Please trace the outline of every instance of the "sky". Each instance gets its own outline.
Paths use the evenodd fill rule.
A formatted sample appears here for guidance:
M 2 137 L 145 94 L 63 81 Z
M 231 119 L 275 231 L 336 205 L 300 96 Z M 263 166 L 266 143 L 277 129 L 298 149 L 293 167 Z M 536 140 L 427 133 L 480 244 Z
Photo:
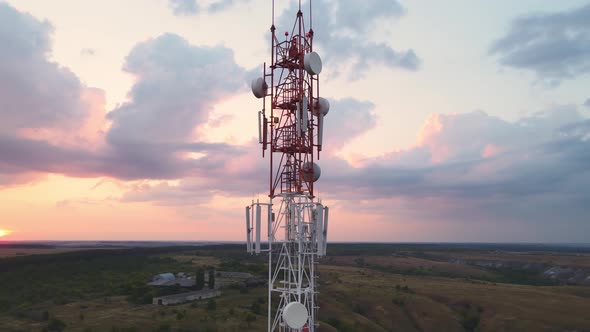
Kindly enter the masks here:
M 588 242 L 590 227 L 590 1 L 521 0 L 479 1 L 315 0 L 313 6 L 314 49 L 322 56 L 321 95 L 331 101 L 320 161 L 322 176 L 315 185 L 316 195 L 330 208 L 330 241 L 475 242 Z M 0 0 L 0 240 L 245 240 L 244 207 L 254 199 L 267 200 L 268 159 L 263 159 L 257 141 L 257 114 L 261 104 L 249 90 L 250 79 L 261 75 L 262 63 L 270 61 L 271 0 L 168 0 L 84 1 Z M 275 22 L 278 31 L 289 30 L 296 15 L 296 1 L 275 0 Z

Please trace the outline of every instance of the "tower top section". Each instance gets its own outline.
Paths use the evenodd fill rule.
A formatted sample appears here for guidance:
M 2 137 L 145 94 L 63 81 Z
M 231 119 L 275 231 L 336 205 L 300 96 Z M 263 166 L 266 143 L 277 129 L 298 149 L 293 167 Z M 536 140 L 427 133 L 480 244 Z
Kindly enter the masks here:
M 262 110 L 258 113 L 259 135 L 259 142 L 262 146 L 263 156 L 270 149 L 269 197 L 290 193 L 305 194 L 314 198 L 314 184 L 320 177 L 321 169 L 317 162 L 322 149 L 324 117 L 328 114 L 329 103 L 326 99 L 319 97 L 319 75 L 322 70 L 322 61 L 320 55 L 313 51 L 314 32 L 312 28 L 312 4 L 309 0 L 309 12 L 304 15 L 300 1 L 292 26 L 283 33 L 278 33 L 275 24 L 275 4 L 273 0 L 271 34 L 271 55 L 270 64 L 265 63 L 262 76 L 253 80 L 251 86 L 254 96 L 262 100 Z

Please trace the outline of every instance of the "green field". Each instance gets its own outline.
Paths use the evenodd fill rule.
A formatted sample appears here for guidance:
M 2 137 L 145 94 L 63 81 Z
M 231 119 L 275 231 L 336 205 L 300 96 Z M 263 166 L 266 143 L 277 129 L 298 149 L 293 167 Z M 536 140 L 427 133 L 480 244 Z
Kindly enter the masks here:
M 525 262 L 572 266 L 582 269 L 590 264 L 590 257 L 585 252 L 522 248 L 489 248 L 485 246 L 395 245 L 338 244 L 330 247 L 329 256 L 322 259 L 319 268 L 320 331 L 590 331 L 590 287 L 544 279 L 536 269 L 486 268 L 456 261 L 471 260 Z M 260 331 L 266 329 L 267 292 L 265 286 L 252 288 L 236 287 L 224 289 L 222 295 L 213 301 L 205 300 L 173 306 L 151 305 L 151 298 L 172 290 L 145 286 L 153 275 L 164 272 L 195 271 L 200 268 L 213 267 L 227 271 L 243 271 L 264 276 L 266 272 L 265 258 L 246 255 L 240 245 L 113 249 L 90 250 L 1 258 L 0 267 L 0 331 Z

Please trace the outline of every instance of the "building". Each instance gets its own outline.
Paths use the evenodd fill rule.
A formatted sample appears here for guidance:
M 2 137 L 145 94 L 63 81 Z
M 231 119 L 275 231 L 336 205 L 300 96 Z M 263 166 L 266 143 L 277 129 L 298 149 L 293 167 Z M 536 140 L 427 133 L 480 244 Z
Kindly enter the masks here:
M 163 273 L 161 274 L 155 275 L 152 279 L 152 281 L 167 280 L 172 280 L 176 279 L 176 278 L 173 273 Z
M 194 287 L 196 284 L 196 279 L 183 278 L 182 279 L 164 280 L 159 280 L 146 283 L 146 285 L 151 286 L 173 286 L 178 285 L 178 286 L 187 288 L 190 287 Z
M 238 278 L 249 279 L 254 277 L 251 273 L 241 272 L 235 272 L 221 271 L 217 271 L 216 274 L 216 276 L 224 278 Z
M 246 287 L 256 287 L 266 285 L 268 281 L 266 280 L 268 279 L 256 278 L 250 278 L 252 279 L 245 280 L 242 284 Z
M 165 273 L 156 275 L 153 277 L 151 282 L 146 283 L 147 285 L 152 286 L 173 286 L 177 285 L 181 287 L 191 287 L 195 286 L 196 282 L 194 279 L 192 279 L 182 272 L 180 272 L 177 277 L 171 273 Z
M 192 301 L 199 300 L 207 299 L 217 297 L 221 295 L 221 291 L 208 289 L 203 289 L 203 290 L 171 295 L 159 297 L 153 297 L 153 305 L 171 305 L 180 304 Z

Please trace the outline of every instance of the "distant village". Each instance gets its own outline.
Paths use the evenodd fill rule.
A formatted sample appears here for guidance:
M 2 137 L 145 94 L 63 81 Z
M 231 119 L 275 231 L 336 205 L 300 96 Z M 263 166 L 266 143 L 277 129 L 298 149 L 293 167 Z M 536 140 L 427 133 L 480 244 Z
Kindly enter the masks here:
M 256 277 L 250 273 L 209 270 L 208 271 L 200 270 L 193 274 L 182 272 L 172 273 L 168 272 L 159 274 L 153 276 L 151 281 L 146 283 L 146 285 L 156 287 L 174 287 L 180 290 L 185 289 L 195 289 L 191 291 L 178 293 L 164 296 L 154 297 L 152 301 L 153 305 L 172 305 L 212 298 L 220 296 L 224 288 L 231 287 L 244 288 L 260 286 L 267 283 L 266 279 Z

